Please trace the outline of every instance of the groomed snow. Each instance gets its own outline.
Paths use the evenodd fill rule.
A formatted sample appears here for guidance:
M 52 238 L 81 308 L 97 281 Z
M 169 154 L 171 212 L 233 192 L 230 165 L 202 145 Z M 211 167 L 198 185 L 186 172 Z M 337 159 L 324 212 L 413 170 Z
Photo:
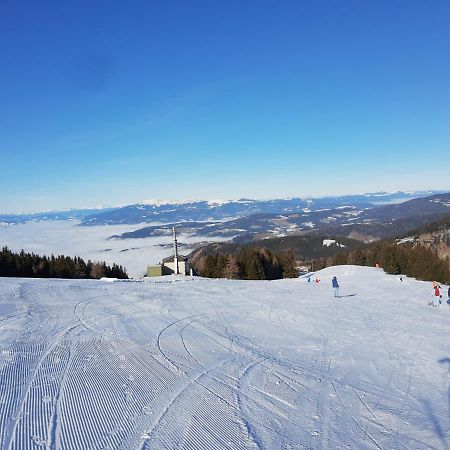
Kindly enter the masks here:
M 9 449 L 280 449 L 448 449 L 450 440 L 450 308 L 445 303 L 438 308 L 428 307 L 432 294 L 431 284 L 387 275 L 381 269 L 344 266 L 326 269 L 313 275 L 321 280 L 320 284 L 306 282 L 306 278 L 274 281 L 235 281 L 167 277 L 153 279 L 145 283 L 59 280 L 0 279 L 0 448 Z M 330 280 L 335 274 L 339 280 L 342 298 L 333 298 Z

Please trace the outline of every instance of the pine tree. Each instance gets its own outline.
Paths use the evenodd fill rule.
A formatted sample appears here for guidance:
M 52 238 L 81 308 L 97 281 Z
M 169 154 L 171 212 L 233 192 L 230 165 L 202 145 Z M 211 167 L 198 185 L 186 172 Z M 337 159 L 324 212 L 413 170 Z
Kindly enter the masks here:
M 296 268 L 296 262 L 294 252 L 290 250 L 289 251 L 278 254 L 277 257 L 280 262 L 281 268 L 282 278 L 294 278 L 298 277 L 298 272 Z
M 225 278 L 234 279 L 238 279 L 241 277 L 241 273 L 239 265 L 236 256 L 229 254 L 227 259 L 227 263 L 224 270 L 223 275 Z

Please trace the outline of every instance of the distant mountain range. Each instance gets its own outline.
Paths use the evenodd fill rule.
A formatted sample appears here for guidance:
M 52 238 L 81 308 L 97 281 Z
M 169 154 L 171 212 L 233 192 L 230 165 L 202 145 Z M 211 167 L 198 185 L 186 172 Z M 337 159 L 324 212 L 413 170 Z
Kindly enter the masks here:
M 30 214 L 0 215 L 0 224 L 15 224 L 33 221 L 78 219 L 81 226 L 95 226 L 121 224 L 149 224 L 139 229 L 110 237 L 114 239 L 135 239 L 165 235 L 170 235 L 172 226 L 177 226 L 179 232 L 204 237 L 208 240 L 213 240 L 218 237 L 231 240 L 235 243 L 244 243 L 260 239 L 297 235 L 315 234 L 321 236 L 346 237 L 366 242 L 400 235 L 450 214 L 450 193 L 420 192 L 403 192 L 387 193 L 383 192 L 355 195 L 318 198 L 300 198 L 265 200 L 242 199 L 233 201 L 210 201 L 156 202 L 132 205 L 118 208 L 86 209 L 46 212 Z
M 402 192 L 388 193 L 383 192 L 358 195 L 341 196 L 318 198 L 300 198 L 265 200 L 244 199 L 229 201 L 197 201 L 139 204 L 131 205 L 85 216 L 82 220 L 82 225 L 87 226 L 111 224 L 169 223 L 190 221 L 195 222 L 204 221 L 223 221 L 248 216 L 252 214 L 280 214 L 307 213 L 311 211 L 319 211 L 323 209 L 331 209 L 348 206 L 360 209 L 369 208 L 382 204 L 398 203 L 415 198 L 425 197 L 439 192 L 433 191 L 421 191 L 409 193 Z
M 198 236 L 227 238 L 232 239 L 236 243 L 243 243 L 258 239 L 273 237 L 281 237 L 293 234 L 324 234 L 350 238 L 368 242 L 374 240 L 400 235 L 450 214 L 450 193 L 446 193 L 410 200 L 403 203 L 372 207 L 342 206 L 331 208 L 314 209 L 314 205 L 310 203 L 309 208 L 298 209 L 294 212 L 286 212 L 281 214 L 259 213 L 226 221 L 190 222 L 174 222 L 161 225 L 144 227 L 135 231 L 125 233 L 111 237 L 117 239 L 134 239 L 165 235 L 170 235 L 172 226 L 176 226 L 179 232 L 193 234 Z
M 105 213 L 111 210 L 113 208 L 93 208 L 89 209 L 72 209 L 61 211 L 50 211 L 31 213 L 5 214 L 0 214 L 0 224 L 6 224 L 11 225 L 32 222 L 46 221 L 65 220 L 80 220 L 87 216 L 90 216 L 99 212 Z

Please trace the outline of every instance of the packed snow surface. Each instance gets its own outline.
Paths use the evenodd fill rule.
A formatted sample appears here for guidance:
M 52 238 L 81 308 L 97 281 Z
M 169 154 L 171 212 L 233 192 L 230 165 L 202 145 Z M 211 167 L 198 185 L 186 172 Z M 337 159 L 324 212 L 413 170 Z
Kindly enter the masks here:
M 432 296 L 431 284 L 384 274 L 381 269 L 348 266 L 325 269 L 313 275 L 322 281 L 318 284 L 301 279 L 270 281 L 241 281 L 167 277 L 143 282 L 121 282 L 15 279 L 0 279 L 0 448 L 7 449 L 304 449 L 448 449 L 450 444 L 450 308 L 445 303 L 436 309 L 427 305 Z M 341 298 L 333 298 L 330 279 L 336 274 L 341 287 Z

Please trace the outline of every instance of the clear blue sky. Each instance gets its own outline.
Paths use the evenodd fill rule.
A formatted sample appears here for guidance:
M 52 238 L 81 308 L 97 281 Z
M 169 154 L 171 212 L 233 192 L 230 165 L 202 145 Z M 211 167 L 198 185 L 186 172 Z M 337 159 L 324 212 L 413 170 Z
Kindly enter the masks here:
M 407 189 L 449 189 L 450 103 L 450 2 L 443 0 L 227 1 L 49 1 L 1 0 L 0 5 L 0 211 L 36 210 L 127 203 L 153 198 L 166 199 L 266 198 Z

